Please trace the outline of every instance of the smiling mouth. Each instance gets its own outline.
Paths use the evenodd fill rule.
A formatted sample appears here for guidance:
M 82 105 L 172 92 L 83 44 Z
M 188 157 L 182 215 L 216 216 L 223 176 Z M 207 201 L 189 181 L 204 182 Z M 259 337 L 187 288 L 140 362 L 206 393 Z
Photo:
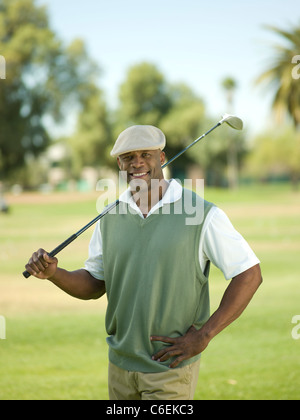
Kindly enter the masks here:
M 145 177 L 145 176 L 150 174 L 150 171 L 146 172 L 142 172 L 138 173 L 139 172 L 133 173 L 131 173 L 129 174 L 132 179 L 139 179 Z

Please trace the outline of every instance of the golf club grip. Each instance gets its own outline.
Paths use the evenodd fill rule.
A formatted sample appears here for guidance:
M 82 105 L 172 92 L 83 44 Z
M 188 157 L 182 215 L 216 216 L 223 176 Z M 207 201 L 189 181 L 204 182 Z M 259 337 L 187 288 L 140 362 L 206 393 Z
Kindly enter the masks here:
M 73 234 L 67 239 L 50 252 L 47 254 L 51 257 L 53 257 L 57 254 L 68 245 L 78 237 L 78 235 L 77 234 Z M 25 278 L 28 278 L 32 275 L 26 270 L 22 273 Z

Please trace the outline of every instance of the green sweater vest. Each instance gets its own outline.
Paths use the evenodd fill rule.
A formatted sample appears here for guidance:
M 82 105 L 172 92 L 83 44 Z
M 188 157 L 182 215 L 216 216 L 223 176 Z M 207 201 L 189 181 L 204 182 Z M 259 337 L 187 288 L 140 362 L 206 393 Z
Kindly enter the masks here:
M 151 372 L 159 372 L 167 370 L 172 359 L 162 362 L 153 361 L 151 356 L 167 344 L 160 342 L 150 342 L 150 335 L 159 335 L 175 337 L 184 335 L 193 323 L 198 329 L 208 320 L 210 311 L 209 302 L 208 273 L 203 274 L 200 267 L 198 254 L 200 237 L 204 220 L 212 205 L 188 190 L 183 190 L 185 199 L 197 200 L 197 206 L 202 206 L 203 211 L 201 223 L 196 225 L 187 225 L 187 218 L 191 218 L 190 210 L 185 210 L 184 199 L 164 206 L 144 220 L 123 202 L 119 205 L 115 214 L 108 214 L 101 220 L 101 231 L 103 243 L 103 256 L 104 276 L 108 303 L 106 315 L 106 329 L 109 336 L 107 340 L 109 347 L 109 360 L 119 367 L 130 371 Z M 200 355 L 183 362 L 178 367 L 197 361 Z

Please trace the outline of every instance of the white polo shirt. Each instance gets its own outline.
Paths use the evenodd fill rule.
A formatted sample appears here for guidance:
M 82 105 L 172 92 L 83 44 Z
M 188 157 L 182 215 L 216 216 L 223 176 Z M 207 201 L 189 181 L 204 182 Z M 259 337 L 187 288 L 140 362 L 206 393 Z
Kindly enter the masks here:
M 237 232 L 224 212 L 214 205 L 209 212 L 205 220 L 199 245 L 199 261 L 201 269 L 204 273 L 207 261 L 210 261 L 223 272 L 224 277 L 228 280 L 252 267 L 260 262 L 246 241 L 239 232 Z M 89 258 L 86 260 L 84 268 L 95 278 L 101 280 L 105 280 L 104 276 L 102 254 L 102 240 L 100 227 L 101 219 L 97 223 L 89 245 Z M 167 191 L 159 202 L 153 206 L 147 216 L 148 217 L 155 211 L 165 204 L 169 204 L 175 202 L 181 198 L 182 192 L 182 186 L 175 180 L 171 178 Z M 120 195 L 119 200 L 125 202 L 137 213 L 143 218 L 144 216 L 133 199 L 129 187 L 125 192 Z

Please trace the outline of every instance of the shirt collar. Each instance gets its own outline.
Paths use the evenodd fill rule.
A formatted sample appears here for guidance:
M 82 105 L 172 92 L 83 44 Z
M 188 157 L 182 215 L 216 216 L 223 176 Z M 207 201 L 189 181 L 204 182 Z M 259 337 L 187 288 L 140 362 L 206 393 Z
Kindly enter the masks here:
M 166 204 L 169 204 L 177 201 L 181 198 L 182 194 L 182 186 L 174 179 L 167 180 L 169 186 L 161 200 L 157 204 L 152 207 L 147 216 L 147 217 L 159 208 Z M 131 193 L 129 188 L 120 195 L 119 200 L 120 202 L 124 202 L 128 204 L 138 213 L 142 215 L 141 211 L 134 201 Z

